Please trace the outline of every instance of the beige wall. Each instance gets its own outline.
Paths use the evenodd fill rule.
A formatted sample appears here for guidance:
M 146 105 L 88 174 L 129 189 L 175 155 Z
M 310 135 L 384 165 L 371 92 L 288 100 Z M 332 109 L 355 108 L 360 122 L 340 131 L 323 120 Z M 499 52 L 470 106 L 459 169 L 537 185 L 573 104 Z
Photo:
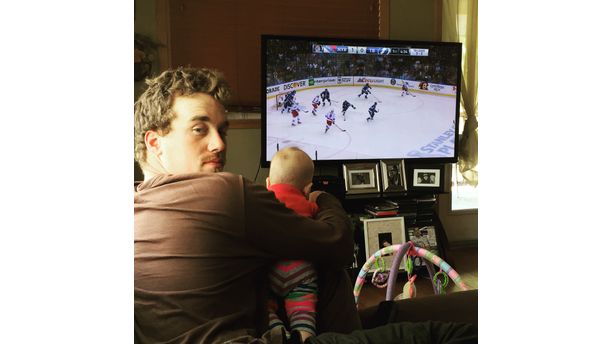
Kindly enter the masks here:
M 443 225 L 448 237 L 449 242 L 453 243 L 474 245 L 478 238 L 478 214 L 477 210 L 462 211 L 450 212 L 450 194 L 444 194 L 439 197 L 438 211 Z
M 155 21 L 155 1 L 147 0 L 135 0 L 135 12 L 134 29 L 135 33 L 143 34 L 155 40 L 156 29 L 155 28 L 156 19 Z M 145 85 L 144 81 L 134 83 L 134 97 L 135 101 L 142 92 Z M 154 71 L 158 70 L 157 63 L 152 66 Z
M 390 39 L 406 40 L 439 41 L 441 36 L 438 21 L 438 14 L 437 10 L 440 0 L 390 0 Z
M 242 175 L 251 180 L 254 180 L 259 165 L 260 157 L 260 129 L 230 129 L 228 133 L 227 140 L 228 151 L 226 156 L 227 160 L 225 171 L 231 172 Z M 260 168 L 256 182 L 261 184 L 265 184 L 265 179 L 268 175 L 268 168 Z

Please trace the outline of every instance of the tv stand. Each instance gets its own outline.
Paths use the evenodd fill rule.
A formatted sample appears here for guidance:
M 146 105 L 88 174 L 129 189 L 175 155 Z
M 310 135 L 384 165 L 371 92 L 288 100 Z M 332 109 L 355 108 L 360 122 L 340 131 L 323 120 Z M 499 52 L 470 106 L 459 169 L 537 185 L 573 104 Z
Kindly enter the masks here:
M 431 231 L 432 226 L 434 230 L 436 246 L 431 251 L 453 266 L 454 261 L 450 255 L 448 249 L 449 245 L 447 236 L 436 210 L 439 194 L 435 193 L 399 193 L 393 194 L 348 195 L 341 199 L 342 204 L 351 218 L 354 228 L 354 238 L 356 246 L 356 259 L 348 269 L 350 275 L 354 280 L 366 260 L 364 231 L 363 220 L 371 218 L 381 218 L 396 217 L 400 216 L 404 218 L 404 228 L 406 240 L 411 240 L 411 234 L 420 229 L 426 229 Z M 368 213 L 364 210 L 365 206 L 374 202 L 387 199 L 398 203 L 399 207 L 397 215 L 380 217 L 376 217 Z M 424 248 L 430 250 L 429 246 Z

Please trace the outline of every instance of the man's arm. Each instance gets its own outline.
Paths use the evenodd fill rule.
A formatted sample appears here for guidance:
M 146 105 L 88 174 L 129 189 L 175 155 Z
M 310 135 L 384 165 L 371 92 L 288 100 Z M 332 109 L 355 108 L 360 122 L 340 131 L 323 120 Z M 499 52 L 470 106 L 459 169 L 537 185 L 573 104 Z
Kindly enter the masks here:
M 274 194 L 261 186 L 245 180 L 244 187 L 244 202 L 245 230 L 247 238 L 253 242 L 254 246 L 279 258 L 288 259 L 303 259 L 318 263 L 323 263 L 339 267 L 349 265 L 353 258 L 353 235 L 350 222 L 339 201 L 330 194 L 318 192 L 313 192 L 310 199 L 316 202 L 319 208 L 317 215 L 312 219 L 298 215 L 293 211 L 287 208 L 275 198 Z

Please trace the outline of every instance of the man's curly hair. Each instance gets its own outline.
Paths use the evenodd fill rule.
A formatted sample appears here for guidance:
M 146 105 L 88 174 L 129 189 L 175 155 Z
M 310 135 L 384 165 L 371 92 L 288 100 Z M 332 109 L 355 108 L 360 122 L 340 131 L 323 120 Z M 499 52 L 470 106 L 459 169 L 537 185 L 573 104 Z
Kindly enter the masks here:
M 147 150 L 144 139 L 145 133 L 149 130 L 160 131 L 165 136 L 171 129 L 171 122 L 176 116 L 171 110 L 174 98 L 178 96 L 186 96 L 196 93 L 205 93 L 224 104 L 230 99 L 230 87 L 220 72 L 204 68 L 180 67 L 173 70 L 168 70 L 154 78 L 146 80 L 147 88 L 134 105 L 134 144 L 135 158 L 141 166 L 146 163 L 147 155 Z

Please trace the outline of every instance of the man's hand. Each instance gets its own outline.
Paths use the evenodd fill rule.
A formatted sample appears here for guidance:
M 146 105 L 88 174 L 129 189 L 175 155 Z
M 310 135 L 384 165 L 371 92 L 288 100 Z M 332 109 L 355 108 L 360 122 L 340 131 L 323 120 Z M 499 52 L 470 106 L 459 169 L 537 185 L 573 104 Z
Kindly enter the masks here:
M 318 196 L 326 192 L 318 190 L 316 191 L 312 191 L 309 195 L 309 201 L 314 202 L 316 203 Z

